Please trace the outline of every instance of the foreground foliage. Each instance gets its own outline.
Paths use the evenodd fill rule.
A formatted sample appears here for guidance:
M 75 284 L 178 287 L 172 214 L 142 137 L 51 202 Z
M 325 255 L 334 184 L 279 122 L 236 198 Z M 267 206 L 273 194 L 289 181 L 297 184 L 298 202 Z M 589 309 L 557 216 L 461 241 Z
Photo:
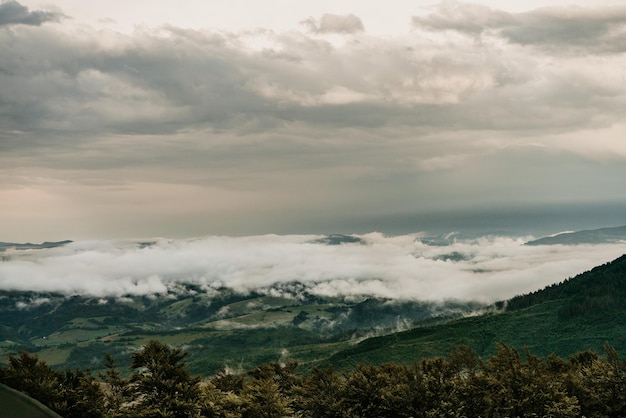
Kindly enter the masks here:
M 307 376 L 298 375 L 296 363 L 265 365 L 243 374 L 230 374 L 224 370 L 208 381 L 192 376 L 186 369 L 186 352 L 153 340 L 132 355 L 131 376 L 124 379 L 116 368 L 112 356 L 106 356 L 107 371 L 96 378 L 89 371 L 75 370 L 56 371 L 33 355 L 23 352 L 18 357 L 10 357 L 8 367 L 0 369 L 0 381 L 31 396 L 65 417 L 338 417 L 536 417 L 626 417 L 626 361 L 620 360 L 616 350 L 607 345 L 603 356 L 591 351 L 582 352 L 565 360 L 553 355 L 543 358 L 519 351 L 501 343 L 496 346 L 496 354 L 483 362 L 470 347 L 458 346 L 446 357 L 434 357 L 410 366 L 389 363 L 381 366 L 359 365 L 350 371 L 336 372 L 333 368 L 315 369 Z

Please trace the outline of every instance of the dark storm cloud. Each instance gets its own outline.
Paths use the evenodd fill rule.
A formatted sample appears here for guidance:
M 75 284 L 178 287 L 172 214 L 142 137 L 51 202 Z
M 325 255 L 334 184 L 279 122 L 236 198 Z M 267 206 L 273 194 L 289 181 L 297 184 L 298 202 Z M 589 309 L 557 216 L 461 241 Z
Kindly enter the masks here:
M 521 15 L 518 23 L 509 27 L 504 27 L 502 33 L 509 41 L 525 45 L 538 45 L 558 50 L 559 48 L 574 52 L 584 52 L 590 54 L 617 53 L 626 51 L 626 7 L 619 7 L 603 9 L 585 9 L 572 7 L 568 8 L 542 9 Z
M 203 36 L 200 42 L 180 31 L 171 31 L 170 39 L 147 33 L 137 33 L 133 38 L 113 33 L 84 32 L 80 38 L 53 30 L 46 32 L 25 31 L 19 34 L 15 43 L 1 42 L 0 48 L 7 59 L 0 80 L 4 93 L 1 99 L 3 127 L 8 130 L 24 132 L 44 132 L 48 135 L 61 132 L 86 138 L 105 132 L 121 134 L 168 134 L 183 128 L 192 128 L 200 124 L 213 126 L 218 129 L 236 116 L 234 109 L 240 114 L 253 114 L 262 107 L 255 95 L 245 91 L 246 78 L 238 66 L 238 52 L 221 44 L 224 39 L 217 36 Z
M 523 13 L 511 13 L 493 9 L 480 5 L 455 2 L 446 2 L 438 6 L 435 12 L 425 16 L 413 16 L 413 25 L 417 28 L 438 31 L 455 31 L 474 36 L 487 35 L 500 36 L 512 43 L 523 45 L 533 45 L 550 49 L 554 52 L 583 52 L 593 54 L 620 53 L 626 50 L 626 7 L 583 8 L 574 6 L 564 7 L 543 8 Z
M 107 134 L 140 135 L 170 135 L 185 130 L 209 130 L 243 136 L 282 131 L 297 122 L 328 130 L 344 127 L 381 128 L 388 126 L 511 130 L 569 128 L 602 122 L 595 116 L 601 113 L 609 120 L 622 111 L 623 89 L 614 83 L 621 74 L 603 74 L 603 70 L 616 72 L 609 63 L 583 63 L 574 58 L 545 66 L 551 55 L 489 45 L 478 45 L 472 40 L 439 41 L 412 35 L 391 39 L 377 39 L 358 32 L 354 41 L 334 44 L 318 34 L 280 33 L 263 30 L 239 33 L 222 33 L 174 28 L 139 29 L 130 35 L 81 28 L 80 37 L 49 26 L 43 29 L 0 33 L 0 52 L 3 57 L 0 75 L 0 120 L 4 136 L 17 131 L 3 146 L 50 141 L 37 134 L 55 135 L 69 142 Z M 473 34 L 491 28 L 523 29 L 519 17 L 478 6 L 446 3 L 438 13 L 419 19 L 416 24 L 433 29 L 453 29 Z M 358 18 L 347 15 L 322 18 L 317 26 L 321 32 L 361 27 Z
M 3 127 L 11 131 L 79 134 L 85 139 L 84 133 L 159 134 L 206 127 L 246 134 L 268 131 L 294 121 L 333 126 L 356 126 L 392 123 L 396 114 L 413 125 L 422 123 L 421 115 L 429 112 L 413 112 L 408 108 L 414 104 L 435 105 L 457 102 L 460 94 L 477 89 L 490 82 L 481 65 L 439 54 L 437 68 L 401 43 L 363 39 L 361 45 L 333 46 L 323 39 L 315 39 L 299 34 L 252 33 L 248 34 L 220 34 L 171 28 L 163 28 L 159 31 L 139 31 L 132 36 L 84 31 L 79 38 L 51 29 L 45 32 L 23 31 L 13 36 L 13 41 L 0 44 L 2 55 L 7 58 L 0 82 L 6 94 L 1 99 Z M 272 46 L 259 49 L 247 47 L 248 39 L 265 38 Z
M 46 11 L 29 11 L 28 7 L 23 6 L 19 2 L 11 0 L 3 0 L 0 4 L 0 26 L 21 24 L 24 25 L 33 25 L 38 26 L 46 22 L 53 21 L 58 21 L 64 16 L 58 13 Z

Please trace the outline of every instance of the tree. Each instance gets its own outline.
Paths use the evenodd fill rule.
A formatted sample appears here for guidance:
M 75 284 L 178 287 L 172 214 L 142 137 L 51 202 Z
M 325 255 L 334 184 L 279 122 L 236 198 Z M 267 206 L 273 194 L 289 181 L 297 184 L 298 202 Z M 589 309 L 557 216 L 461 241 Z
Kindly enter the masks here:
M 104 405 L 105 415 L 112 418 L 121 417 L 124 409 L 129 400 L 128 397 L 128 382 L 122 378 L 116 367 L 114 358 L 109 353 L 105 353 L 105 364 L 106 372 L 98 374 L 100 378 L 107 386 L 104 398 Z
M 463 405 L 456 396 L 459 384 L 458 373 L 447 358 L 436 357 L 422 360 L 421 369 L 423 374 L 424 388 L 424 393 L 423 400 L 425 412 L 427 417 L 458 417 L 462 416 L 461 411 Z
M 236 393 L 232 391 L 224 391 L 218 388 L 213 383 L 209 382 L 201 388 L 201 416 L 208 418 L 239 418 L 243 415 L 244 399 Z
M 152 339 L 143 349 L 133 354 L 131 367 L 134 371 L 130 379 L 130 390 L 135 399 L 129 410 L 139 417 L 151 417 L 184 418 L 200 416 L 200 378 L 192 376 L 185 368 L 187 354 L 179 348 L 172 348 Z
M 314 368 L 311 374 L 299 387 L 299 391 L 296 402 L 298 409 L 305 412 L 305 416 L 320 418 L 339 418 L 344 416 L 341 411 L 342 394 L 344 387 L 344 381 L 336 374 L 331 366 L 325 369 Z
M 60 395 L 63 401 L 64 408 L 59 411 L 65 418 L 99 418 L 105 416 L 104 411 L 105 399 L 99 385 L 95 380 L 89 371 L 85 372 L 79 369 L 74 371 L 67 369 L 63 375 Z
M 291 416 L 291 411 L 288 400 L 282 395 L 279 389 L 279 384 L 271 378 L 258 378 L 246 383 L 244 388 L 243 395 L 245 403 L 242 417 L 249 418 L 281 418 Z
M 484 367 L 487 385 L 486 392 L 489 407 L 488 416 L 501 417 L 511 416 L 528 417 L 536 415 L 563 418 L 580 416 L 580 410 L 578 399 L 568 393 L 564 380 L 558 373 L 550 373 L 551 368 L 541 358 L 531 355 L 526 349 L 526 362 L 523 361 L 517 350 L 502 343 L 497 343 L 497 352 Z
M 17 357 L 9 356 L 9 368 L 0 370 L 0 380 L 9 386 L 30 396 L 66 418 L 98 418 L 103 416 L 104 396 L 99 386 L 89 371 L 84 372 L 79 369 L 73 370 L 67 370 L 63 373 L 52 369 L 45 361 L 39 360 L 37 356 L 22 351 Z
M 22 350 L 17 357 L 9 356 L 9 367 L 1 370 L 0 376 L 0 380 L 7 385 L 32 397 L 56 412 L 60 412 L 62 408 L 62 402 L 60 388 L 62 378 L 61 373 L 50 368 L 45 361 L 41 360 L 35 355 L 34 356 Z
M 604 348 L 606 356 L 598 357 L 595 353 L 589 352 L 580 353 L 569 360 L 575 369 L 570 380 L 571 390 L 580 401 L 582 413 L 586 416 L 593 418 L 598 417 L 621 417 L 626 416 L 626 362 L 620 361 L 617 351 L 607 343 Z
M 215 388 L 223 392 L 231 392 L 237 394 L 241 393 L 243 389 L 244 385 L 244 376 L 239 374 L 230 373 L 223 367 L 218 374 L 214 376 L 211 380 L 211 384 L 215 386 Z
M 398 366 L 391 364 L 386 364 L 380 367 L 359 365 L 350 373 L 346 377 L 342 403 L 349 416 L 386 417 L 395 417 L 412 416 L 411 405 L 414 397 L 410 390 L 409 379 L 404 366 Z

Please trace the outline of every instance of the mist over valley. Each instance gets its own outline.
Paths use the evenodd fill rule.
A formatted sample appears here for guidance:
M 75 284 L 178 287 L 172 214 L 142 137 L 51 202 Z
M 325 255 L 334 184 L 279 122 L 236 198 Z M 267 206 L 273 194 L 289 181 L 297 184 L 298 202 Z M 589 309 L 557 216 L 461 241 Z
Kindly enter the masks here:
M 185 285 L 193 285 L 201 292 L 209 294 L 217 289 L 225 288 L 241 294 L 256 292 L 299 299 L 305 295 L 345 298 L 375 297 L 397 300 L 434 301 L 455 300 L 491 303 L 542 288 L 617 257 L 624 252 L 624 243 L 620 240 L 599 244 L 581 244 L 546 246 L 525 246 L 533 237 L 487 236 L 469 239 L 454 233 L 432 236 L 421 234 L 389 236 L 378 233 L 360 235 L 270 235 L 239 237 L 213 236 L 190 239 L 121 240 L 65 242 L 53 248 L 33 248 L 25 250 L 17 246 L 3 250 L 0 266 L 0 289 L 10 291 L 29 291 L 100 297 L 174 295 L 187 292 Z

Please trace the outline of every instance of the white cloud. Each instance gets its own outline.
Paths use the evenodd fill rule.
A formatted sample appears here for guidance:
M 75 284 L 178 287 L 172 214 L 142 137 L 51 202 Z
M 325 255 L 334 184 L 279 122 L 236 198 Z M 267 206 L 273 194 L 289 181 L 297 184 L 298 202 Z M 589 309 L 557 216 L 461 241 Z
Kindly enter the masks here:
M 504 237 L 485 237 L 474 240 L 458 241 L 448 246 L 430 246 L 420 240 L 419 235 L 389 236 L 374 233 L 360 236 L 365 244 L 326 245 L 314 242 L 319 236 L 292 236 L 210 237 L 187 240 L 156 240 L 151 246 L 141 246 L 133 242 L 95 241 L 74 243 L 65 247 L 41 251 L 7 253 L 9 259 L 0 263 L 0 288 L 8 290 L 27 290 L 91 295 L 99 297 L 179 292 L 181 283 L 197 284 L 209 291 L 219 287 L 228 287 L 238 292 L 269 291 L 273 285 L 280 294 L 292 293 L 294 297 L 305 291 L 321 296 L 377 296 L 395 299 L 438 300 L 451 299 L 493 301 L 536 290 L 575 275 L 620 256 L 623 252 L 623 245 L 523 246 L 523 240 Z
M 301 23 L 314 33 L 343 33 L 345 34 L 356 33 L 364 31 L 364 27 L 360 18 L 354 14 L 342 15 L 330 14 L 326 13 L 318 20 L 313 18 L 309 18 Z
M 441 2 L 431 14 L 413 17 L 413 25 L 417 28 L 435 31 L 452 31 L 480 38 L 484 36 L 500 37 L 508 42 L 544 48 L 558 54 L 563 53 L 579 53 L 596 54 L 615 53 L 624 50 L 626 8 L 622 6 L 585 8 L 573 5 L 566 7 L 544 7 L 521 13 L 513 13 L 489 8 L 483 5 L 453 1 Z

